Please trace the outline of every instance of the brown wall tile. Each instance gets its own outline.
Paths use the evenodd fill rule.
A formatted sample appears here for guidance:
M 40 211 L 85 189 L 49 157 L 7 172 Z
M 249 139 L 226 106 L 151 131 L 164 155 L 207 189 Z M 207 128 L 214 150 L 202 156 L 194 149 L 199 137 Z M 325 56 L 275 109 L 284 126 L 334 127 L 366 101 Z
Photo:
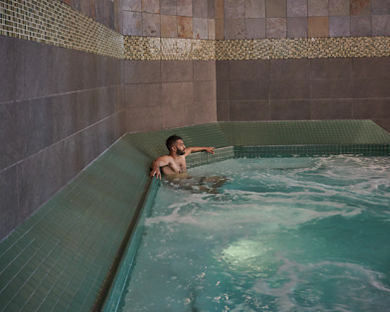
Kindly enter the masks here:
M 175 0 L 160 0 L 160 13 L 166 15 L 177 15 L 177 12 L 176 7 L 177 1 Z
M 243 18 L 239 19 L 225 19 L 224 29 L 225 33 L 225 38 L 228 39 L 244 39 L 247 37 L 246 32 L 246 27 L 245 20 L 246 19 Z
M 329 16 L 349 16 L 350 14 L 350 0 L 329 0 Z
M 371 36 L 371 16 L 351 16 L 351 36 Z
M 224 18 L 224 0 L 215 0 L 215 18 Z
M 265 0 L 246 0 L 245 7 L 245 17 L 248 18 L 264 18 L 265 16 Z
M 271 100 L 270 105 L 270 120 L 306 120 L 310 119 L 310 100 Z
M 192 21 L 192 17 L 177 16 L 178 30 L 178 37 L 181 38 L 193 38 Z
M 390 118 L 390 99 L 357 99 L 353 101 L 353 118 L 361 119 L 384 118 Z
M 329 17 L 329 36 L 332 37 L 346 37 L 350 36 L 350 17 L 348 16 L 331 16 L 333 17 Z
M 231 121 L 248 121 L 265 120 L 269 120 L 269 105 L 268 101 L 264 100 L 262 101 L 234 101 L 230 102 L 229 107 L 230 111 L 228 116 L 231 116 Z
M 197 81 L 204 81 L 206 80 L 215 81 L 216 77 L 216 70 L 215 65 L 216 67 L 216 62 L 214 61 L 193 61 L 194 80 Z
M 208 0 L 196 0 L 198 1 L 193 1 L 192 5 L 193 13 L 193 17 L 196 18 L 208 18 Z
M 188 81 L 188 82 L 193 80 L 193 65 L 192 61 L 161 61 L 161 66 L 162 82 L 179 82 Z
M 350 0 L 350 12 L 351 16 L 355 16 L 368 15 L 370 14 L 371 6 L 371 0 Z
M 192 16 L 192 0 L 177 0 L 177 15 L 180 16 Z
M 142 13 L 142 30 L 143 36 L 158 37 L 160 37 L 160 15 L 158 14 Z
M 290 38 L 306 38 L 308 34 L 308 22 L 306 17 L 290 17 L 292 18 L 287 18 L 287 37 Z
M 327 37 L 329 36 L 328 23 L 328 17 L 309 17 L 308 20 L 308 37 Z
M 308 13 L 307 6 L 307 0 L 287 0 L 287 16 L 290 17 L 307 17 Z
M 132 11 L 141 12 L 142 8 L 142 0 L 121 0 L 120 3 L 120 8 L 123 10 L 127 10 Z
M 153 13 L 157 14 L 160 13 L 160 0 L 142 0 L 142 11 L 145 12 L 149 13 Z
M 265 18 L 253 18 L 249 19 L 246 19 L 246 37 L 249 39 L 258 39 L 265 38 L 266 34 L 265 33 L 266 31 Z
M 196 39 L 208 39 L 208 19 L 202 18 L 193 18 L 193 37 Z
M 277 17 L 286 17 L 287 15 L 287 11 L 286 0 L 266 0 L 266 17 L 276 18 Z
M 228 19 L 236 19 L 245 18 L 245 0 L 225 0 L 224 5 L 225 18 Z
M 375 36 L 390 36 L 390 15 L 373 15 L 372 18 L 372 35 Z
M 225 35 L 224 37 L 225 30 L 224 32 L 224 19 L 216 19 L 215 22 L 215 39 L 220 40 L 220 39 L 224 39 Z
M 390 3 L 389 1 L 379 0 L 371 0 L 372 12 L 372 14 L 379 14 L 381 15 L 386 14 L 390 14 Z
M 287 30 L 287 22 L 286 18 L 267 18 L 266 21 L 266 37 L 269 38 L 286 38 Z
M 334 120 L 335 119 L 352 119 L 352 110 L 353 100 L 343 100 L 333 99 L 329 100 L 328 98 L 323 100 L 311 100 L 311 119 L 317 120 L 330 119 Z
M 208 19 L 208 39 L 214 40 L 216 39 L 216 35 L 215 20 L 213 19 Z
M 269 97 L 272 101 L 272 99 L 310 99 L 310 85 L 309 81 L 301 80 L 271 80 L 269 90 Z
M 313 16 L 328 16 L 328 0 L 308 0 L 308 16 L 312 17 Z
M 178 30 L 177 23 L 177 16 L 161 15 L 161 37 L 168 38 L 177 38 L 177 28 Z

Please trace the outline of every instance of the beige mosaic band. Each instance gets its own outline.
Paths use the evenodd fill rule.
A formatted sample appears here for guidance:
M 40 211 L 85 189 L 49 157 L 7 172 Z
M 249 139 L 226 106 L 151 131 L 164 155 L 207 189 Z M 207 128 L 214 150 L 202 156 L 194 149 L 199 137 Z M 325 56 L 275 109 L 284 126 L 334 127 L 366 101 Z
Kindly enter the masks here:
M 342 37 L 320 38 L 275 39 L 241 40 L 210 40 L 167 38 L 124 36 L 86 16 L 72 9 L 67 5 L 59 1 L 39 0 L 0 0 L 0 35 L 39 42 L 92 53 L 130 60 L 239 60 L 272 59 L 323 58 L 348 57 L 379 57 L 390 56 L 390 37 Z

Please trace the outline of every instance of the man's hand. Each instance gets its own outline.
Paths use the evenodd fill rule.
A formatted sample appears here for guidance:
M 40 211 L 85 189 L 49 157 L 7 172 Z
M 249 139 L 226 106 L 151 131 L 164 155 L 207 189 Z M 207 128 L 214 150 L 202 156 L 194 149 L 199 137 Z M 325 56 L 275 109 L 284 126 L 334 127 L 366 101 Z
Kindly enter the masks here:
M 205 151 L 212 154 L 216 153 L 214 151 L 214 147 L 207 147 L 206 146 Z
M 160 167 L 154 167 L 150 173 L 150 176 L 153 177 L 155 176 L 156 178 L 161 180 L 161 172 L 159 168 Z

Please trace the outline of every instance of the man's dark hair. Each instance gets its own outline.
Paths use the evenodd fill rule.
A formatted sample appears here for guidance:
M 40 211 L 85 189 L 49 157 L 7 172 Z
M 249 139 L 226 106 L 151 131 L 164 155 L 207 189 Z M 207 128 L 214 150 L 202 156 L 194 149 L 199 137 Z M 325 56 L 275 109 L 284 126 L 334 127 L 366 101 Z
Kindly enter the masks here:
M 169 151 L 171 150 L 171 149 L 175 144 L 177 140 L 182 140 L 182 138 L 176 135 L 171 135 L 173 136 L 168 137 L 166 141 L 166 145 Z

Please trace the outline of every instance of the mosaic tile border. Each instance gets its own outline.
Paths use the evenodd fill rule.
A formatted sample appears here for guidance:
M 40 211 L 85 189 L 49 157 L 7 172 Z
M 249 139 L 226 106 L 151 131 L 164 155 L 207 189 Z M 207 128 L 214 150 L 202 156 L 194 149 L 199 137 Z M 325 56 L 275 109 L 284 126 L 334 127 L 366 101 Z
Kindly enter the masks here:
M 72 9 L 67 5 L 58 1 L 36 0 L 10 0 L 6 1 L 0 1 L 0 35 L 39 42 L 71 49 L 79 50 L 91 53 L 119 58 L 124 58 L 123 43 L 123 36 L 115 31 Z
M 92 53 L 130 60 L 239 60 L 272 59 L 320 58 L 361 57 L 381 57 L 390 56 L 390 37 L 347 37 L 280 39 L 205 40 L 199 39 L 165 38 L 130 36 L 125 36 L 74 10 L 66 4 L 56 0 L 52 1 L 44 0 L 9 0 L 0 2 L 0 35 L 39 42 Z

